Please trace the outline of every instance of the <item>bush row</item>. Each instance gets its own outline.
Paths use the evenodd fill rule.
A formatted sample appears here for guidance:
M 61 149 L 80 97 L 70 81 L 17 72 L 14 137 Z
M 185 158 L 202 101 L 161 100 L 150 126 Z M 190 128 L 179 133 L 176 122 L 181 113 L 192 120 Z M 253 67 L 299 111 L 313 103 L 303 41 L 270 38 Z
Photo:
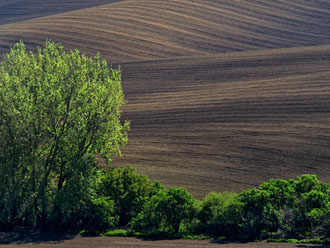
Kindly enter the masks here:
M 167 189 L 158 182 L 152 183 L 146 175 L 138 174 L 133 167 L 98 169 L 94 164 L 87 161 L 81 165 L 81 170 L 66 183 L 60 193 L 53 199 L 50 191 L 48 200 L 53 202 L 48 203 L 46 226 L 33 227 L 34 228 L 77 232 L 83 230 L 94 233 L 121 228 L 134 232 L 175 234 L 180 233 L 189 233 L 193 235 L 204 235 L 239 240 L 285 239 L 324 238 L 330 238 L 330 185 L 319 181 L 315 175 L 303 175 L 296 180 L 292 179 L 288 180 L 277 179 L 268 181 L 257 188 L 245 190 L 239 194 L 227 192 L 221 193 L 210 192 L 202 201 L 196 199 L 183 188 L 171 188 Z M 5 198 L 6 190 L 4 186 L 0 190 L 0 226 L 4 229 L 21 227 L 27 229 L 32 227 L 29 223 L 33 223 L 27 208 L 30 204 L 27 197 L 17 199 L 16 217 L 9 222 Z

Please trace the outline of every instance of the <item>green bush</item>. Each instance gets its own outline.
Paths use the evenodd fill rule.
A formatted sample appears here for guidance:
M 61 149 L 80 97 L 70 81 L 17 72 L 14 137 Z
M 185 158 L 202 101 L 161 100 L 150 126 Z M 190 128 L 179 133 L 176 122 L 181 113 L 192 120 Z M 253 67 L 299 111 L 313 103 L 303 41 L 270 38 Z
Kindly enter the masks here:
M 163 232 L 169 232 L 178 233 L 180 229 L 180 224 L 191 221 L 194 217 L 196 208 L 195 199 L 183 188 L 171 188 L 168 190 L 160 189 L 157 193 L 150 198 L 144 205 L 141 212 L 129 223 L 134 231 Z
M 229 192 L 225 192 L 220 194 L 213 192 L 205 196 L 205 197 L 201 204 L 201 208 L 198 214 L 198 219 L 201 221 L 197 227 L 197 231 L 213 235 L 230 237 L 234 234 L 233 230 L 239 230 L 239 215 L 242 207 L 240 202 L 238 201 L 237 194 Z
M 124 168 L 107 168 L 103 171 L 102 175 L 101 184 L 99 192 L 101 195 L 109 197 L 110 199 L 114 201 L 114 207 L 115 213 L 119 219 L 119 225 L 124 226 L 128 224 L 128 222 L 140 212 L 143 205 L 148 199 L 152 192 L 152 184 L 149 179 L 146 175 L 138 174 L 135 168 L 131 167 L 126 167 Z
M 222 235 L 234 239 L 239 239 L 260 240 L 270 238 L 287 240 L 291 238 L 295 239 L 325 237 L 329 237 L 330 229 L 330 195 L 329 184 L 320 183 L 315 175 L 303 175 L 296 180 L 285 180 L 277 179 L 266 182 L 258 188 L 246 190 L 237 195 L 230 193 L 221 193 L 223 194 L 212 193 L 208 194 L 203 201 L 198 215 L 199 223 L 195 231 L 198 233 L 205 233 L 215 235 Z
M 241 223 L 240 238 L 253 240 L 258 239 L 264 239 L 269 237 L 269 235 L 277 230 L 279 222 L 279 211 L 275 209 L 271 202 L 271 195 L 268 191 L 264 190 L 256 189 L 251 189 L 242 192 L 239 196 L 240 200 L 243 205 L 241 213 Z
M 301 237 L 311 237 L 325 236 L 329 237 L 330 217 L 330 192 L 328 187 L 324 187 L 325 185 L 318 182 L 316 176 L 312 175 L 304 175 L 300 177 L 297 183 L 297 187 L 299 203 L 297 207 L 296 222 L 296 227 Z
M 132 235 L 129 231 L 121 229 L 117 229 L 119 230 L 111 230 L 101 234 L 103 235 L 101 236 L 117 237 L 125 237 L 133 235 L 133 233 Z
M 315 175 L 303 175 L 296 180 L 271 180 L 261 185 L 259 189 L 247 190 L 240 194 L 241 200 L 244 205 L 242 213 L 242 230 L 246 237 L 257 239 L 262 239 L 270 237 L 279 238 L 292 238 L 321 237 L 319 236 L 327 237 L 329 234 L 328 230 L 329 224 L 329 201 L 330 197 L 328 185 L 320 183 Z
M 71 173 L 62 189 L 57 193 L 54 200 L 53 207 L 49 215 L 48 225 L 57 230 L 64 230 L 79 231 L 84 229 L 89 230 L 103 230 L 114 226 L 115 224 L 113 201 L 97 193 L 100 183 L 101 171 L 95 167 L 95 159 L 91 157 L 88 159 L 82 159 L 76 163 L 76 169 Z

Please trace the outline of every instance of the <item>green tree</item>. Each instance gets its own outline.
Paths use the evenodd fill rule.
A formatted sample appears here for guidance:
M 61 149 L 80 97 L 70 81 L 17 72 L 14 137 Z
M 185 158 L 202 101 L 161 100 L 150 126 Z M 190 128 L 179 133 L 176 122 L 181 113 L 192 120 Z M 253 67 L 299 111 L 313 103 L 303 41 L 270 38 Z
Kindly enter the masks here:
M 153 232 L 161 231 L 178 233 L 180 230 L 180 224 L 191 221 L 195 215 L 196 207 L 195 201 L 191 194 L 189 194 L 185 188 L 171 188 L 168 190 L 161 189 L 147 201 L 143 207 L 141 212 L 136 216 L 138 217 L 133 218 L 130 224 L 134 230 L 152 231 Z
M 238 231 L 240 220 L 241 203 L 238 201 L 237 194 L 230 192 L 218 193 L 212 192 L 207 194 L 201 204 L 201 209 L 198 214 L 198 217 L 200 221 L 200 224 L 198 229 L 205 233 L 211 234 L 213 235 L 231 237 L 235 234 L 234 230 Z
M 300 176 L 296 183 L 297 205 L 295 209 L 295 231 L 297 236 L 304 237 L 308 236 L 311 237 L 318 237 L 324 235 L 328 235 L 328 231 L 330 220 L 329 216 L 330 210 L 330 188 L 329 184 L 320 183 L 315 175 L 307 175 L 309 174 Z
M 242 192 L 239 196 L 241 201 L 243 205 L 241 214 L 242 216 L 242 221 L 241 225 L 242 231 L 242 238 L 247 239 L 262 239 L 268 237 L 270 232 L 277 230 L 278 218 L 278 212 L 271 203 L 271 194 L 267 191 L 254 188 Z
M 71 179 L 78 173 L 81 161 L 98 153 L 109 161 L 112 154 L 120 154 L 120 146 L 126 143 L 127 138 L 128 122 L 120 123 L 120 106 L 125 102 L 121 86 L 121 71 L 110 68 L 97 54 L 94 58 L 89 58 L 77 51 L 64 52 L 62 45 L 47 41 L 43 49 L 39 48 L 36 53 L 27 51 L 22 41 L 18 43 L 4 57 L 0 67 L 0 172 L 1 220 L 2 224 L 41 226 L 45 225 L 50 213 L 56 208 L 55 200 L 64 191 L 68 189 L 68 184 L 75 182 Z
M 163 212 L 161 206 L 161 202 L 166 198 L 167 192 L 163 187 L 157 187 L 161 185 L 157 183 L 156 189 L 150 199 L 144 203 L 141 210 L 136 217 L 132 218 L 129 224 L 132 230 L 136 231 L 157 232 L 161 232 L 168 231 L 168 225 L 165 214 Z
M 322 186 L 320 182 L 318 180 L 316 175 L 306 174 L 301 176 L 300 176 L 296 182 L 295 188 L 295 192 L 296 190 L 297 194 L 301 194 L 310 192 L 312 190 L 321 190 Z
M 284 208 L 285 206 L 288 207 L 292 208 L 295 203 L 296 198 L 295 193 L 296 193 L 295 188 L 295 180 L 272 179 L 260 185 L 259 189 L 267 191 L 269 194 L 269 200 L 271 204 L 276 210 L 280 210 Z
M 95 166 L 95 158 L 91 157 L 79 161 L 75 165 L 76 168 L 67 180 L 62 190 L 57 193 L 55 197 L 52 210 L 50 213 L 50 221 L 49 219 L 50 228 L 62 231 L 68 230 L 73 231 L 88 230 L 89 232 L 93 232 L 108 229 L 114 227 L 117 223 L 117 218 L 115 218 L 114 201 L 108 197 L 98 193 L 101 186 L 102 171 Z
M 247 238 L 254 239 L 261 239 L 269 237 L 286 238 L 326 237 L 328 235 L 329 221 L 330 192 L 328 184 L 320 183 L 315 175 L 303 175 L 296 180 L 282 180 L 280 179 L 272 180 L 260 185 L 259 189 L 254 189 L 243 191 L 240 195 L 240 200 L 243 205 L 241 216 L 242 216 L 241 223 L 242 232 Z
M 179 232 L 180 226 L 181 223 L 192 220 L 194 216 L 195 212 L 195 201 L 191 194 L 184 188 L 170 188 L 167 193 L 166 198 L 161 201 L 160 208 L 166 217 L 170 230 L 173 230 L 175 232 Z
M 134 217 L 140 212 L 142 207 L 149 197 L 151 193 L 152 188 L 152 184 L 149 179 L 146 175 L 138 174 L 135 168 L 131 167 L 125 167 L 123 168 L 108 168 L 104 170 L 102 177 L 102 182 L 100 188 L 100 194 L 110 197 L 114 202 L 115 214 L 119 216 L 119 225 L 124 226 Z

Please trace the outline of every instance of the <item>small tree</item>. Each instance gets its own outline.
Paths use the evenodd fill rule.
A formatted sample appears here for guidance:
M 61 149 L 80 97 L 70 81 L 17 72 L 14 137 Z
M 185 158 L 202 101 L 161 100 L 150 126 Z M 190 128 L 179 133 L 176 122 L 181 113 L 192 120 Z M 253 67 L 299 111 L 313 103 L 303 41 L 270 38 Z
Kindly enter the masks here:
M 167 193 L 167 196 L 161 201 L 160 208 L 166 217 L 168 225 L 171 231 L 179 232 L 180 226 L 181 223 L 192 220 L 194 216 L 196 207 L 194 198 L 188 192 L 185 188 L 170 188 Z
M 100 188 L 100 194 L 110 197 L 114 202 L 115 213 L 119 218 L 119 225 L 124 226 L 128 224 L 128 222 L 140 212 L 143 205 L 148 199 L 151 193 L 152 188 L 152 184 L 147 176 L 142 174 L 138 174 L 135 168 L 131 167 L 126 167 L 122 168 L 106 168 L 103 172 Z
M 242 238 L 251 240 L 268 238 L 271 233 L 277 231 L 279 219 L 279 212 L 274 207 L 271 202 L 271 195 L 268 191 L 254 188 L 244 191 L 238 195 L 242 204 L 242 208 L 241 215 L 242 221 L 241 226 L 242 230 L 241 234 Z
M 196 207 L 195 201 L 191 194 L 189 194 L 185 188 L 171 188 L 168 190 L 160 189 L 156 194 L 151 197 L 144 205 L 141 212 L 136 217 L 132 219 L 131 224 L 133 230 L 139 230 L 155 232 L 160 231 L 171 232 L 178 233 L 180 229 L 180 225 L 185 222 L 191 221 L 195 215 Z
M 218 193 L 212 192 L 207 194 L 201 204 L 201 209 L 198 214 L 200 222 L 198 228 L 200 230 L 205 233 L 211 234 L 213 235 L 230 237 L 235 235 L 239 228 L 240 218 L 241 203 L 238 200 L 237 194 L 230 192 Z
M 4 58 L 0 67 L 0 191 L 1 201 L 0 220 L 3 225 L 13 224 L 20 225 L 44 225 L 50 213 L 57 207 L 54 200 L 61 192 L 73 187 L 71 178 L 76 177 L 82 168 L 79 164 L 85 159 L 98 153 L 109 161 L 112 154 L 120 154 L 120 146 L 126 143 L 128 123 L 120 123 L 120 106 L 125 102 L 121 86 L 121 74 L 120 69 L 116 70 L 109 68 L 106 62 L 97 55 L 93 58 L 88 58 L 77 50 L 66 53 L 63 49 L 62 45 L 47 41 L 43 50 L 39 47 L 36 53 L 27 51 L 22 42 L 16 44 Z

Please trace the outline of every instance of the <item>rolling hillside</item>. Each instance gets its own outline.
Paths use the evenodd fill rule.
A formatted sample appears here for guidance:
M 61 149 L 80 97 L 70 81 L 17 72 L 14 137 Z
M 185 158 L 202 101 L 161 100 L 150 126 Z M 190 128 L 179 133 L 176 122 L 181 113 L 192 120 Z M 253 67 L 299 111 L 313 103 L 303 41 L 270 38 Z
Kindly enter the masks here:
M 1 47 L 4 49 L 21 38 L 32 47 L 43 44 L 45 39 L 52 39 L 61 43 L 68 48 L 77 48 L 91 55 L 98 51 L 114 62 L 121 62 L 156 59 L 180 56 L 207 55 L 212 55 L 216 53 L 262 49 L 304 46 L 328 44 L 330 37 L 330 5 L 329 1 L 290 0 L 275 1 L 263 0 L 243 0 L 235 1 L 217 0 L 127 0 L 79 10 L 37 18 L 18 23 L 0 26 L 1 40 Z M 47 11 L 51 8 L 55 13 L 67 9 L 83 8 L 88 1 L 72 0 L 65 4 L 57 3 L 58 8 L 54 9 L 54 4 L 49 0 L 42 4 L 33 5 L 28 2 L 41 2 L 37 0 L 30 0 L 25 4 L 17 3 L 12 9 L 16 10 L 20 6 L 30 9 L 37 16 L 43 13 L 41 6 Z M 7 17 L 2 13 L 0 20 Z M 1 9 L 6 13 L 7 6 Z M 98 0 L 94 3 L 107 1 Z
M 132 121 L 128 145 L 123 150 L 123 157 L 114 159 L 114 165 L 134 165 L 140 171 L 169 186 L 185 186 L 196 196 L 201 197 L 209 191 L 240 190 L 259 184 L 270 178 L 282 178 L 293 177 L 306 173 L 316 173 L 322 181 L 330 182 L 330 27 L 330 1 L 284 0 L 273 1 L 263 0 L 212 1 L 208 0 L 151 0 L 95 1 L 91 3 L 76 0 L 55 4 L 50 1 L 31 0 L 27 1 L 6 1 L 0 4 L 0 53 L 6 52 L 20 38 L 32 49 L 50 39 L 62 43 L 66 49 L 78 48 L 82 52 L 92 55 L 99 51 L 111 64 L 121 64 L 123 71 L 123 86 L 128 103 L 123 109 L 123 117 Z M 31 6 L 31 12 L 18 9 Z
M 21 21 L 54 14 L 59 13 L 67 12 L 75 10 L 98 6 L 103 4 L 116 2 L 121 0 L 82 0 L 78 1 L 74 0 L 59 0 L 55 1 L 45 0 L 5 0 L 0 2 L 0 25 L 6 24 L 8 23 Z
M 303 173 L 316 173 L 325 181 L 330 181 L 330 152 L 329 148 L 330 136 L 330 96 L 330 73 L 329 68 L 330 46 L 251 52 L 241 52 L 209 57 L 170 59 L 158 61 L 123 64 L 124 72 L 124 88 L 128 98 L 128 103 L 124 109 L 124 116 L 133 121 L 129 144 L 124 151 L 124 158 L 119 161 L 123 164 L 133 164 L 154 178 L 164 180 L 171 185 L 186 185 L 196 194 L 201 195 L 210 190 L 240 190 L 261 183 L 267 179 L 294 177 Z

